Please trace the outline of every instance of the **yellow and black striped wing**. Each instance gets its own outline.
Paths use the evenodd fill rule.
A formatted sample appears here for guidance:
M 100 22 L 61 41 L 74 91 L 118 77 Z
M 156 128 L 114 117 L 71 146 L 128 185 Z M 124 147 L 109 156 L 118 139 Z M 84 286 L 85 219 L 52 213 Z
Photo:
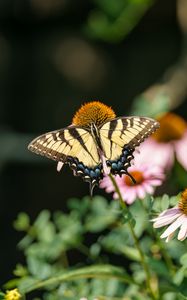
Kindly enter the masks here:
M 139 146 L 141 142 L 155 131 L 159 127 L 159 123 L 151 118 L 142 117 L 138 117 L 123 117 L 114 119 L 102 125 L 99 129 L 101 144 L 103 148 L 105 156 L 106 156 L 108 165 L 111 166 L 111 171 L 116 174 L 117 173 L 123 173 L 124 169 L 126 170 L 130 166 L 130 162 L 133 157 L 133 153 L 135 149 L 135 147 Z
M 76 127 L 67 127 L 67 128 L 50 132 L 42 135 L 35 139 L 29 144 L 28 149 L 38 154 L 45 156 L 56 161 L 60 161 L 68 164 L 74 170 L 74 174 L 82 177 L 84 180 L 92 182 L 96 178 L 98 181 L 102 176 L 102 168 L 95 143 L 91 134 L 86 130 L 82 128 Z

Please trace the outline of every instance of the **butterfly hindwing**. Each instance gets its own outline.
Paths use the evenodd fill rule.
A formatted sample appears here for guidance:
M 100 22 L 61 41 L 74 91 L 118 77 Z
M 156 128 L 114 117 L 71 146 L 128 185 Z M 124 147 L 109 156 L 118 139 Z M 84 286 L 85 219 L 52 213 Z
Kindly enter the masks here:
M 100 127 L 99 130 L 101 143 L 107 160 L 108 165 L 111 167 L 111 173 L 118 174 L 127 173 L 127 169 L 130 165 L 130 161 L 133 159 L 133 154 L 135 147 L 139 146 L 141 142 L 155 131 L 159 127 L 159 123 L 151 118 L 141 117 L 120 117 L 107 122 Z
M 91 134 L 86 130 L 80 127 L 67 127 L 67 128 L 54 131 L 42 135 L 35 139 L 30 143 L 28 147 L 31 151 L 36 153 L 47 157 L 56 161 L 60 161 L 68 164 L 73 170 L 75 175 L 80 176 L 86 181 L 88 181 L 94 184 L 94 182 L 99 181 L 102 177 L 102 167 L 95 143 Z

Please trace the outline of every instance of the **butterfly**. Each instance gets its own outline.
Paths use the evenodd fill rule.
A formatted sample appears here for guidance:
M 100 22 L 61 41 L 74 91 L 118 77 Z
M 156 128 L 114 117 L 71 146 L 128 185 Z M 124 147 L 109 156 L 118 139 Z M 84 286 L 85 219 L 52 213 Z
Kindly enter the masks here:
M 131 160 L 134 158 L 133 153 L 136 147 L 141 143 L 159 127 L 159 123 L 155 120 L 150 118 L 134 116 L 126 117 L 120 117 L 112 119 L 107 119 L 103 122 L 97 115 L 94 120 L 92 113 L 89 120 L 84 126 L 76 125 L 71 125 L 65 128 L 46 133 L 36 138 L 29 144 L 28 149 L 36 153 L 47 157 L 58 162 L 59 170 L 64 163 L 69 165 L 75 176 L 79 176 L 85 181 L 89 182 L 92 190 L 93 187 L 98 184 L 105 174 L 111 173 L 115 175 L 127 174 L 134 180 L 127 170 L 131 164 Z M 100 122 L 93 121 L 96 120 Z

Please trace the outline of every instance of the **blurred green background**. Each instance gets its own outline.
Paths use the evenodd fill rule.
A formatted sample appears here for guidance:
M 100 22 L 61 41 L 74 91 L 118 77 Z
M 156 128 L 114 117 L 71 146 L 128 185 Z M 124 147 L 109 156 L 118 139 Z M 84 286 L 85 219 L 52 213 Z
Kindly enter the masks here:
M 64 127 L 70 124 L 74 113 L 84 101 L 99 100 L 113 107 L 117 115 L 127 115 L 131 113 L 134 98 L 141 94 L 155 99 L 155 95 L 143 93 L 151 86 L 157 82 L 164 83 L 171 83 L 167 97 L 171 99 L 173 68 L 168 74 L 167 69 L 174 65 L 183 72 L 183 78 L 179 82 L 182 86 L 178 93 L 175 85 L 176 94 L 169 107 L 186 116 L 186 105 L 184 101 L 186 97 L 186 83 L 184 79 L 187 72 L 184 66 L 184 58 L 186 54 L 185 31 L 187 26 L 180 22 L 178 12 L 179 5 L 185 5 L 182 0 L 178 1 L 172 0 L 86 0 L 0 0 L 0 126 L 0 198 L 1 202 L 0 217 L 1 254 L 0 271 L 1 284 L 11 278 L 11 272 L 17 262 L 24 259 L 15 247 L 22 235 L 14 231 L 12 224 L 19 211 L 25 211 L 34 219 L 41 210 L 46 208 L 52 211 L 59 209 L 66 211 L 66 199 L 74 196 L 81 197 L 89 193 L 89 185 L 74 177 L 68 167 L 64 167 L 60 174 L 56 172 L 56 163 L 28 152 L 27 145 L 33 138 L 42 133 Z M 95 193 L 104 194 L 99 189 L 95 189 Z M 153 100 L 149 108 L 157 104 Z M 137 101 L 141 101 L 141 96 Z

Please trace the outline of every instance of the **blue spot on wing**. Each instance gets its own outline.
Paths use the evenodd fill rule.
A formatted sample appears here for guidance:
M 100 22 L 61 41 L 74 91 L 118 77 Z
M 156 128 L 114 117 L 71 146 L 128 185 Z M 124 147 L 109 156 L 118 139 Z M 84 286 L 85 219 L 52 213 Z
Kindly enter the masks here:
M 98 185 L 100 180 L 103 178 L 103 171 L 102 164 L 96 165 L 95 167 L 91 168 L 87 166 L 86 166 L 81 162 L 79 162 L 77 158 L 71 157 L 69 155 L 67 162 L 69 165 L 72 170 L 73 168 L 74 174 L 75 176 L 79 176 L 80 177 L 85 181 L 89 182 L 92 188 L 96 185 Z
M 107 164 L 111 169 L 111 173 L 116 175 L 117 174 L 121 175 L 125 173 L 128 174 L 127 170 L 130 165 L 131 165 L 130 162 L 134 157 L 133 155 L 134 149 L 126 146 L 123 149 L 121 156 L 118 159 L 114 160 L 109 160 L 108 159 Z

